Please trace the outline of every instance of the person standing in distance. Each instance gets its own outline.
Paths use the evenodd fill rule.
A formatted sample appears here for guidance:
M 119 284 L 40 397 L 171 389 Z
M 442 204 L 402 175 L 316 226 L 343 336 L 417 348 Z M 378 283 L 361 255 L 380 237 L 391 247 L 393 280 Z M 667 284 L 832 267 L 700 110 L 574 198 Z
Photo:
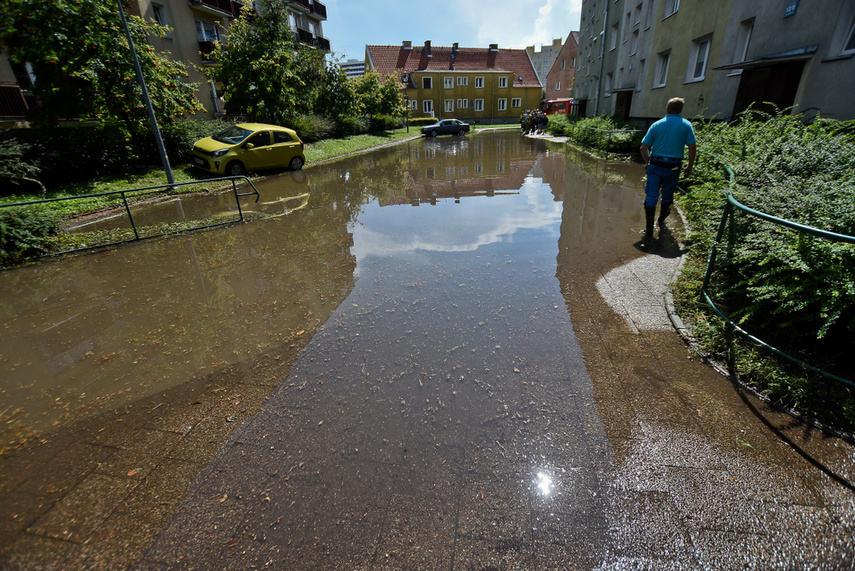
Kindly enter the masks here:
M 684 153 L 684 147 L 688 146 L 688 158 L 684 173 L 687 178 L 691 175 L 696 153 L 696 140 L 694 130 L 690 122 L 681 116 L 685 100 L 681 98 L 672 98 L 667 104 L 665 117 L 652 124 L 642 141 L 640 149 L 642 157 L 647 167 L 647 178 L 645 186 L 645 211 L 646 227 L 643 242 L 648 243 L 652 240 L 656 206 L 661 193 L 661 204 L 658 224 L 661 232 L 665 227 L 665 220 L 669 214 L 673 200 L 673 196 L 680 174 Z

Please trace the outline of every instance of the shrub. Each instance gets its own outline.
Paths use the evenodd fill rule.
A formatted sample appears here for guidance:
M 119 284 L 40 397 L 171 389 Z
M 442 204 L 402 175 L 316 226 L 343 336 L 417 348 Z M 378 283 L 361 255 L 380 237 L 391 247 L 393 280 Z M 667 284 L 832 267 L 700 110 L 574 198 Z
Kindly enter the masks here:
M 46 186 L 50 186 L 70 181 L 87 179 L 127 169 L 129 165 L 136 165 L 136 159 L 118 128 L 106 126 L 80 125 L 75 126 L 52 128 L 35 128 L 14 130 L 12 134 L 19 142 L 28 147 L 22 158 L 28 163 L 41 165 L 40 179 Z
M 370 132 L 376 133 L 393 130 L 404 126 L 404 122 L 401 118 L 383 114 L 372 115 L 370 119 Z
M 24 159 L 30 149 L 31 145 L 19 142 L 15 137 L 3 137 L 0 141 L 0 187 L 4 190 L 0 191 L 0 196 L 8 196 L 19 190 L 26 190 L 26 180 L 30 180 L 39 175 L 38 158 Z
M 289 124 L 284 126 L 294 129 L 303 141 L 308 143 L 315 142 L 329 137 L 336 131 L 336 125 L 334 121 L 326 117 L 318 115 L 297 115 Z
M 370 129 L 370 123 L 367 117 L 343 116 L 336 121 L 336 127 L 334 133 L 336 137 L 344 137 L 368 133 Z
M 851 126 L 824 120 L 805 125 L 801 116 L 772 115 L 749 111 L 732 124 L 718 123 L 697 126 L 698 148 L 714 155 L 715 161 L 702 153 L 682 205 L 692 225 L 692 257 L 702 263 L 711 249 L 727 194 L 748 207 L 774 217 L 841 234 L 855 236 L 855 148 L 852 144 Z M 783 351 L 813 365 L 850 379 L 855 363 L 850 349 L 855 343 L 855 246 L 828 240 L 737 212 L 731 220 L 716 262 L 709 291 L 718 306 L 746 330 Z M 758 365 L 754 349 L 706 347 L 723 358 L 737 353 L 737 372 L 784 404 L 808 408 L 813 414 L 839 423 L 848 414 L 848 425 L 855 425 L 853 397 L 827 379 L 811 379 L 790 363 L 778 364 L 775 379 L 757 372 L 768 369 Z M 698 278 L 681 275 L 683 294 L 679 310 L 694 323 L 705 323 L 724 334 L 724 324 L 700 298 Z M 736 184 L 730 189 L 721 163 L 732 167 Z
M 49 252 L 54 238 L 59 232 L 59 217 L 46 208 L 36 206 L 26 207 L 9 207 L 0 209 L 0 266 L 7 267 L 17 265 L 29 258 L 39 256 Z
M 569 137 L 574 143 L 603 153 L 626 154 L 633 154 L 637 152 L 644 134 L 630 125 L 618 125 L 611 117 L 605 116 L 598 117 L 585 118 L 575 121 L 568 119 L 550 119 L 555 125 L 555 129 L 561 129 L 564 135 Z

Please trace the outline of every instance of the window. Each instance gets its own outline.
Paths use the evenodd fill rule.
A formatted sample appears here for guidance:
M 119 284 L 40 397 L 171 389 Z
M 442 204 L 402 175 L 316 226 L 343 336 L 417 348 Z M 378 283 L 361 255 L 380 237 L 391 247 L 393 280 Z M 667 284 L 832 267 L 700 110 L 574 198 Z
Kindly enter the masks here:
M 640 3 L 635 7 L 634 16 L 634 25 L 638 25 L 640 23 L 641 19 L 643 4 L 644 3 Z
M 431 100 L 424 100 L 423 103 L 423 113 L 433 116 L 433 101 Z
M 612 27 L 611 31 L 611 35 L 609 47 L 610 50 L 614 50 L 617 45 L 617 41 L 619 33 L 619 24 L 615 23 Z
M 501 88 L 506 88 L 508 85 L 508 78 L 504 76 L 498 78 L 498 87 Z
M 711 37 L 707 37 L 698 39 L 692 42 L 692 44 L 689 61 L 689 67 L 687 71 L 687 81 L 698 81 L 704 79 L 706 67 L 709 55 L 710 41 Z
M 256 133 L 251 137 L 247 140 L 246 145 L 252 144 L 255 148 L 262 147 L 270 145 L 270 133 L 266 131 Z
M 450 113 L 454 111 L 454 100 L 452 99 L 448 99 L 444 100 L 444 108 L 445 112 Z
M 631 17 L 631 13 L 627 11 L 625 18 L 625 22 L 623 30 L 622 42 L 626 42 L 628 39 L 628 35 L 630 27 Z
M 855 53 L 855 17 L 853 17 L 853 20 L 850 26 L 843 45 L 842 54 L 851 54 Z
M 468 76 L 459 76 L 461 77 L 457 77 L 457 85 L 460 86 L 468 86 Z
M 677 12 L 679 8 L 679 0 L 666 0 L 665 4 L 665 8 L 664 17 L 666 18 L 671 15 Z
M 560 69 L 563 70 L 565 69 L 565 60 L 563 59 L 561 60 Z
M 661 87 L 665 86 L 667 77 L 670 58 L 670 51 L 658 54 L 654 74 L 653 88 Z
M 520 98 L 512 98 L 511 102 L 511 106 L 514 108 L 521 108 L 522 106 L 522 99 Z
M 484 109 L 484 100 L 482 99 L 475 99 L 474 102 L 474 110 L 477 111 L 483 111 Z
M 506 111 L 507 109 L 507 99 L 505 98 L 499 98 L 498 101 L 498 111 Z
M 274 144 L 288 143 L 293 142 L 292 138 L 287 132 L 273 131 L 273 140 Z
M 165 6 L 153 4 L 152 6 L 154 18 L 157 24 L 163 27 L 168 27 L 169 25 Z M 171 40 L 172 36 L 172 31 L 166 31 L 165 36 L 163 36 Z
M 218 27 L 213 22 L 196 20 L 195 21 L 198 39 L 200 41 L 207 41 L 211 42 L 220 40 Z
M 480 76 L 482 77 L 475 77 L 474 82 L 475 80 L 475 85 L 474 83 L 475 88 L 483 88 L 484 86 L 484 77 Z
M 639 31 L 635 29 L 632 33 L 630 44 L 630 55 L 637 53 L 637 47 L 639 35 Z
M 641 91 L 645 81 L 645 76 L 644 76 L 646 60 L 640 60 L 638 67 L 638 74 L 636 84 L 636 91 L 639 92 Z
M 444 77 L 444 88 L 449 89 L 453 88 L 454 86 L 454 77 L 449 76 L 445 76 L 447 77 Z
M 654 2 L 649 0 L 645 20 L 645 29 L 649 29 L 652 23 L 653 13 L 653 8 Z
M 556 90 L 560 90 L 561 88 L 561 82 L 559 79 L 557 82 L 556 80 L 556 84 L 555 88 Z
M 422 88 L 426 90 L 428 90 L 432 89 L 432 78 L 430 77 L 423 77 L 422 80 Z
M 754 18 L 741 22 L 738 34 L 732 62 L 737 62 L 746 61 L 750 42 L 753 31 L 754 23 Z
M 613 79 L 613 74 L 610 72 L 606 74 L 605 81 L 605 85 L 604 89 L 606 98 L 611 96 L 610 90 L 612 89 Z
M 410 109 L 413 111 L 417 111 L 418 109 L 418 100 L 414 99 L 412 100 L 410 100 Z

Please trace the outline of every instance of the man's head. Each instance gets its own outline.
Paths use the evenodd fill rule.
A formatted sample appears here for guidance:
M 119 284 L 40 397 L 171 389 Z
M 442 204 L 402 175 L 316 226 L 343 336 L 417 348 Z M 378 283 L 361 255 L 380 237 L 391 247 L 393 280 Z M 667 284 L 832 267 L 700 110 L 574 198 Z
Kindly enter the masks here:
M 684 104 L 684 99 L 682 98 L 676 97 L 669 100 L 667 104 L 666 110 L 667 114 L 681 114 Z

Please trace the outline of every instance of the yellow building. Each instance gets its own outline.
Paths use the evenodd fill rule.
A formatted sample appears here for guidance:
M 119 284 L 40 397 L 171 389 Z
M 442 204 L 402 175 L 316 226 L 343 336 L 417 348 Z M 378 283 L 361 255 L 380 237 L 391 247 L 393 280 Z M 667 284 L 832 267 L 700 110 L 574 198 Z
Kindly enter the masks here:
M 460 48 L 456 43 L 451 47 L 433 47 L 428 40 L 423 46 L 413 47 L 411 42 L 406 41 L 400 46 L 366 46 L 365 71 L 374 70 L 382 76 L 393 75 L 401 84 L 408 102 L 411 117 L 457 118 L 472 123 L 499 123 L 516 122 L 525 110 L 539 107 L 543 88 L 525 49 L 499 49 L 495 43 L 488 48 Z

